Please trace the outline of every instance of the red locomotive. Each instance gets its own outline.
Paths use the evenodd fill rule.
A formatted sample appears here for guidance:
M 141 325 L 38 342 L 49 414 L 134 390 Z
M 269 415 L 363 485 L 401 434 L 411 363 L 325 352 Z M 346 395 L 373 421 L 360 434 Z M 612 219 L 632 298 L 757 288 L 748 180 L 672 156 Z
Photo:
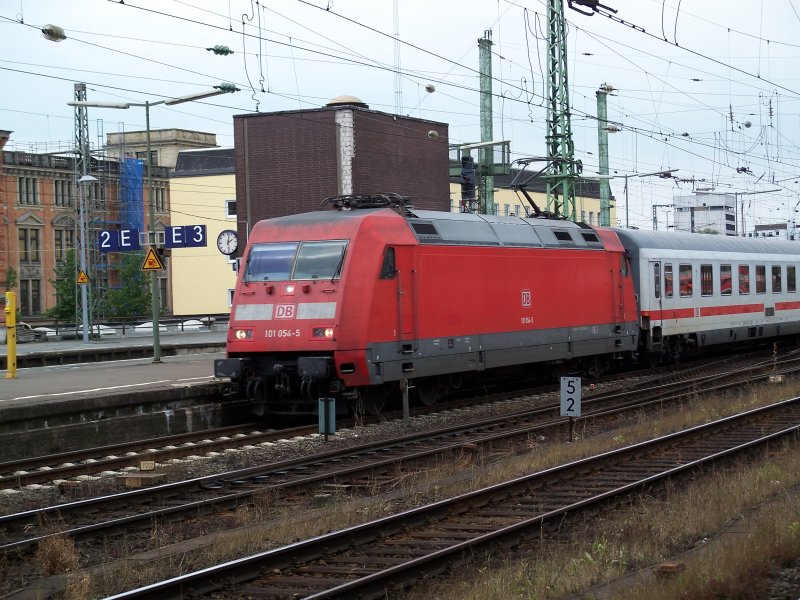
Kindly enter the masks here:
M 235 387 L 254 402 L 257 413 L 306 413 L 315 411 L 319 397 L 343 398 L 336 408 L 362 401 L 365 410 L 377 411 L 409 381 L 418 400 L 429 405 L 459 386 L 465 376 L 537 367 L 551 376 L 576 372 L 598 375 L 622 359 L 674 360 L 709 347 L 748 345 L 800 333 L 800 293 L 797 288 L 798 247 L 795 243 L 719 236 L 594 228 L 560 219 L 506 217 L 415 210 L 396 195 L 338 197 L 329 200 L 330 209 L 258 222 L 251 233 L 236 287 L 228 337 L 228 359 L 215 361 L 215 376 L 230 378 Z
M 633 279 L 623 246 L 614 232 L 556 219 L 506 217 L 415 210 L 394 195 L 331 198 L 331 209 L 261 221 L 251 231 L 235 291 L 228 338 L 228 358 L 215 362 L 215 375 L 228 378 L 255 403 L 257 413 L 297 413 L 314 411 L 321 396 L 364 402 L 366 410 L 379 410 L 386 399 L 397 395 L 402 381 L 411 381 L 418 400 L 429 405 L 460 384 L 463 376 L 484 371 L 537 363 L 555 372 L 604 372 L 612 362 L 637 352 L 639 321 Z

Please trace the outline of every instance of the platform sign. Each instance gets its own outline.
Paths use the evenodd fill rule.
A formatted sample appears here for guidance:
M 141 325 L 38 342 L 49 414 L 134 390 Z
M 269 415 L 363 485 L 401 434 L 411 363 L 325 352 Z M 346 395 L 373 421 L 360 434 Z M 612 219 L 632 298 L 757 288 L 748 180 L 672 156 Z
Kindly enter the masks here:
M 138 250 L 141 248 L 139 238 L 139 229 L 122 229 L 117 231 L 100 231 L 98 240 L 100 252 L 121 252 Z
M 207 246 L 206 229 L 206 225 L 190 225 L 186 226 L 173 226 L 165 228 L 165 247 L 170 248 L 199 247 L 203 247 Z
M 81 270 L 80 269 L 77 278 L 77 284 L 89 284 L 90 282 L 89 278 L 86 273 L 85 271 Z
M 560 379 L 561 389 L 560 416 L 577 417 L 581 416 L 581 377 L 563 377 Z
M 148 251 L 141 268 L 142 271 L 151 271 L 164 270 L 164 265 L 161 259 L 153 248 L 150 248 Z

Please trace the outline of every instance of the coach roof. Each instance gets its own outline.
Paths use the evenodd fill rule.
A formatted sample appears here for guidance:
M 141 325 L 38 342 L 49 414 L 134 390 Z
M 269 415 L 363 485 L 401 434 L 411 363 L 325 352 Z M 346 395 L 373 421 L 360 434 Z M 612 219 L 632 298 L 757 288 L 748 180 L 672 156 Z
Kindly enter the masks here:
M 679 250 L 701 252 L 727 252 L 743 254 L 773 254 L 800 255 L 800 245 L 791 242 L 772 239 L 758 239 L 706 234 L 686 233 L 620 229 L 614 229 L 626 250 L 637 255 L 639 250 L 652 249 Z

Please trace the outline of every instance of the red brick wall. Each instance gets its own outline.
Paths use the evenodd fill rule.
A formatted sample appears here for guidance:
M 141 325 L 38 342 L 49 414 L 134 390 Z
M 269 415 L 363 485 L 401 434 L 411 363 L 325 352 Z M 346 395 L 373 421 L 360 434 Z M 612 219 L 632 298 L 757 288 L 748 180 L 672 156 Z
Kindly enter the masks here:
M 245 239 L 246 221 L 250 229 L 259 220 L 318 209 L 323 198 L 338 195 L 336 111 L 342 107 L 315 110 L 234 116 L 237 208 L 240 238 Z M 353 194 L 392 192 L 410 196 L 415 207 L 449 211 L 448 141 L 446 124 L 422 121 L 346 106 L 354 113 L 355 155 L 353 159 Z M 427 135 L 432 129 L 438 132 L 438 138 L 432 141 Z
M 250 229 L 259 220 L 318 209 L 323 198 L 337 194 L 336 130 L 333 111 L 282 113 L 234 117 L 237 213 L 240 237 L 244 240 L 245 221 L 249 222 Z
M 353 163 L 353 181 L 354 193 L 391 192 L 410 197 L 413 206 L 423 209 L 448 211 L 450 206 L 449 190 L 448 129 L 446 124 L 419 120 L 372 112 L 354 110 L 355 156 Z M 428 137 L 429 131 L 436 131 L 438 136 L 435 140 Z

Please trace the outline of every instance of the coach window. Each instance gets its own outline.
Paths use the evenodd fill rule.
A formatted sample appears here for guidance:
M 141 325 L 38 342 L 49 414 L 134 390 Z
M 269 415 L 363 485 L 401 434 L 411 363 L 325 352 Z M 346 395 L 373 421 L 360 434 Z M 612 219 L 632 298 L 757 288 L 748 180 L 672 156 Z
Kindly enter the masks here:
M 761 294 L 766 293 L 766 269 L 765 265 L 756 265 L 756 293 Z
M 732 272 L 731 265 L 720 265 L 720 295 L 731 295 L 732 291 Z
M 709 296 L 713 295 L 713 267 L 709 264 L 701 265 L 700 269 L 701 281 L 701 296 Z
M 796 292 L 796 273 L 794 265 L 787 265 L 787 292 L 793 293 Z
M 780 293 L 782 290 L 782 277 L 781 279 L 782 271 L 782 267 L 779 265 L 772 265 L 772 293 Z
M 739 277 L 739 295 L 748 295 L 750 292 L 750 270 L 749 265 L 739 265 L 738 271 Z
M 679 264 L 679 292 L 681 297 L 689 297 L 693 295 L 692 268 L 692 264 Z
M 673 298 L 673 269 L 672 264 L 664 264 L 664 296 L 667 298 Z

